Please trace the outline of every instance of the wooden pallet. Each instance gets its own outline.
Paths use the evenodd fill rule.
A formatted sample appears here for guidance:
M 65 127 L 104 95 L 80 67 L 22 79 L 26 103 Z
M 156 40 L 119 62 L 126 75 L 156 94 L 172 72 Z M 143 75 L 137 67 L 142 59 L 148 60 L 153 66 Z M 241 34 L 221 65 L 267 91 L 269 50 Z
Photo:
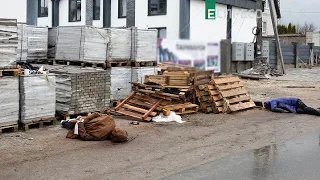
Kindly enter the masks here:
M 21 127 L 23 131 L 26 131 L 33 128 L 41 128 L 51 125 L 55 125 L 56 123 L 56 118 L 54 117 L 50 117 L 52 118 L 46 118 L 39 120 L 30 120 L 26 122 L 21 123 Z
M 146 75 L 145 78 L 145 83 L 148 84 L 157 84 L 163 86 L 190 86 L 191 84 L 190 75 L 188 74 L 176 74 L 170 73 L 172 74 L 156 75 Z
M 0 77 L 7 76 L 17 76 L 21 74 L 22 74 L 22 70 L 20 68 L 17 68 L 13 69 L 4 69 L 0 70 Z
M 210 107 L 211 108 L 206 111 L 211 111 L 215 113 L 221 113 L 223 110 L 223 106 L 224 104 L 223 99 L 216 87 L 213 85 L 207 84 L 205 85 L 200 85 L 198 86 L 199 92 L 198 92 L 202 98 L 202 101 L 207 101 L 207 103 L 204 103 L 203 107 L 206 108 L 206 107 Z M 203 98 L 206 97 L 206 99 Z
M 156 109 L 160 104 L 162 100 L 156 100 L 144 95 L 138 94 L 135 92 L 133 92 L 123 101 L 119 104 L 117 106 L 115 109 L 115 113 L 116 112 L 123 115 L 138 119 L 144 121 L 151 121 L 153 116 L 154 118 L 157 114 L 157 112 L 154 112 Z
M 118 60 L 120 61 L 107 61 L 107 66 L 108 68 L 115 67 L 120 67 L 131 66 L 131 61 L 129 60 L 120 60 L 122 61 Z
M 62 65 L 66 65 L 70 66 L 69 65 L 85 67 L 91 67 L 95 68 L 100 67 L 104 69 L 108 68 L 107 67 L 107 63 L 103 62 L 85 61 L 87 62 L 79 61 L 74 61 L 58 60 L 53 60 L 51 61 L 47 61 L 50 63 L 52 62 L 53 65 L 58 65 L 58 64 Z
M 17 132 L 18 130 L 18 124 L 12 124 L 8 125 L 0 125 L 0 134 L 3 133 L 13 132 Z
M 144 67 L 157 66 L 157 62 L 155 61 L 151 61 L 147 62 L 131 62 L 131 66 L 134 67 Z
M 215 79 L 212 81 L 214 86 L 216 87 L 219 92 L 219 93 L 223 99 L 224 107 L 223 111 L 227 113 L 238 111 L 255 107 L 255 103 L 251 100 L 251 98 L 245 88 L 239 77 L 225 77 L 223 78 L 219 78 Z
M 199 106 L 195 104 L 190 103 L 186 103 L 184 104 L 177 104 L 165 106 L 163 109 L 163 111 L 173 111 L 177 114 L 179 115 L 186 114 L 190 114 L 198 112 L 199 108 Z

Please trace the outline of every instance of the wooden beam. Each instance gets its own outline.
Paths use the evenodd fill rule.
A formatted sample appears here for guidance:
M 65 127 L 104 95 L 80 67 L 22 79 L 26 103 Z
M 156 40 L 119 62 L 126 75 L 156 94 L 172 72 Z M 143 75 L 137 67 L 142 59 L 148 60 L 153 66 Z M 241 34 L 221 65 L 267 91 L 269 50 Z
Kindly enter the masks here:
M 148 112 L 148 110 L 133 106 L 126 104 L 125 104 L 121 107 L 131 110 L 141 113 L 143 113 L 144 114 Z M 155 116 L 158 114 L 155 112 L 151 112 L 150 114 L 151 116 Z
M 245 94 L 249 93 L 243 88 L 237 88 L 239 89 L 234 89 L 226 91 L 220 91 L 221 94 L 223 98 L 226 98 L 239 95 Z
M 142 118 L 145 119 L 147 119 L 150 114 L 158 107 L 162 100 L 160 100 L 155 104 L 154 104 L 152 108 L 147 112 L 144 114 Z
M 124 100 L 118 105 L 116 106 L 115 110 L 117 111 L 129 100 L 135 95 L 135 92 L 132 93 Z
M 223 78 L 218 78 L 214 79 L 214 82 L 216 85 L 229 83 L 240 82 L 242 81 L 238 78 L 240 77 L 225 77 Z

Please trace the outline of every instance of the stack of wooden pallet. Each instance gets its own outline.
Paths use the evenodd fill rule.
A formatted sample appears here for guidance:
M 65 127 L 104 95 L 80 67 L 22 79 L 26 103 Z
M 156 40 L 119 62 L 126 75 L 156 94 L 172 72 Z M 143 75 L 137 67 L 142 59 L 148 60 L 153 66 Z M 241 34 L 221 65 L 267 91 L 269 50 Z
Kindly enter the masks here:
M 215 87 L 219 93 L 219 97 L 222 98 L 224 108 L 224 112 L 230 113 L 233 112 L 250 108 L 255 107 L 255 104 L 251 99 L 243 84 L 240 80 L 239 77 L 226 77 L 224 78 L 218 78 L 213 80 L 212 83 Z M 215 101 L 216 106 L 221 105 L 221 101 Z

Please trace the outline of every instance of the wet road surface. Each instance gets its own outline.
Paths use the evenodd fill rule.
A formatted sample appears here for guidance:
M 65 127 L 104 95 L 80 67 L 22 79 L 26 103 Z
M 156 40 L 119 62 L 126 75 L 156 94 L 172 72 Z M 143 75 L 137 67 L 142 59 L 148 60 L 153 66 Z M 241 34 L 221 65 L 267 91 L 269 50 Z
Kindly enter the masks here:
M 311 133 L 284 143 L 276 145 L 275 144 L 243 153 L 226 157 L 173 175 L 164 179 L 176 180 L 181 179 L 185 180 L 190 179 L 239 180 L 320 180 L 320 129 Z

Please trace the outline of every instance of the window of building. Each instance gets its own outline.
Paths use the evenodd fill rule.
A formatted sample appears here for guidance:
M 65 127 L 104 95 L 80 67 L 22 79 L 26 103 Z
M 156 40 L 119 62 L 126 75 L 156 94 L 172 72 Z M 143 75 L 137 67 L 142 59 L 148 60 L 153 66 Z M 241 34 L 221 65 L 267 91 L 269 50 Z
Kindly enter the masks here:
M 266 33 L 267 24 L 268 23 L 264 22 L 262 24 L 262 32 L 265 33 Z
M 100 20 L 100 0 L 93 0 L 93 20 Z
M 161 27 L 157 28 L 148 28 L 151 29 L 157 29 L 158 31 L 158 38 L 164 39 L 167 38 L 167 31 L 166 27 Z
M 149 16 L 156 15 L 166 15 L 167 13 L 167 0 L 148 0 L 148 14 Z
M 127 6 L 126 8 L 127 4 L 127 0 L 118 0 L 118 17 L 121 18 L 125 18 L 126 16 L 127 10 Z
M 81 0 L 69 0 L 69 22 L 74 22 L 81 21 Z
M 48 0 L 38 0 L 38 17 L 48 17 Z

